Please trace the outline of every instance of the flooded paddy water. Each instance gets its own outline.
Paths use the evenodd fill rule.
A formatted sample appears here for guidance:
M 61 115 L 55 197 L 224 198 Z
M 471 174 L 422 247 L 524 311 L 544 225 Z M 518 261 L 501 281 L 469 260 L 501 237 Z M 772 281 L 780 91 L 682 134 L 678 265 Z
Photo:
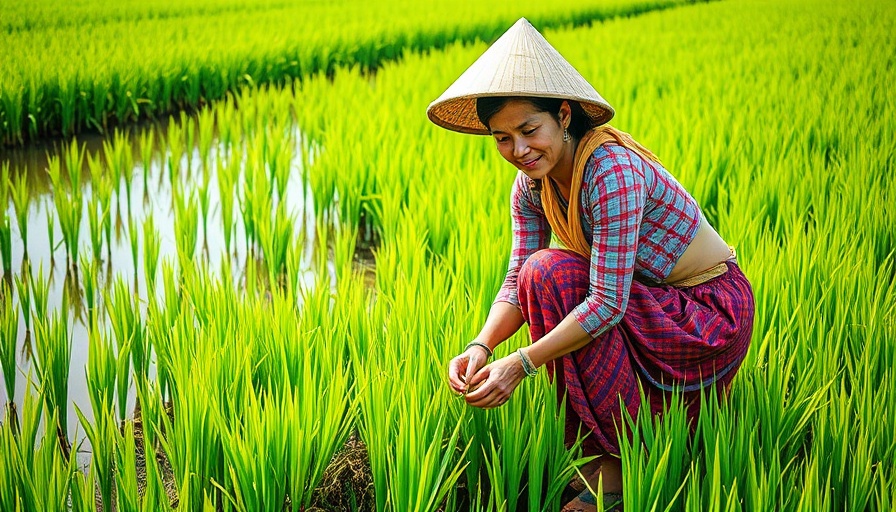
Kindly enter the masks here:
M 52 161 L 66 161 L 71 145 L 49 144 L 0 152 L 0 165 L 13 183 L 21 179 L 27 188 L 26 237 L 16 222 L 16 206 L 10 201 L 6 213 L 10 228 L 11 268 L 3 276 L 17 300 L 21 300 L 15 281 L 29 276 L 46 284 L 48 312 L 58 311 L 68 326 L 71 351 L 68 379 L 69 402 L 66 408 L 69 440 L 89 459 L 89 442 L 85 439 L 76 408 L 92 423 L 93 417 L 85 372 L 88 364 L 89 314 L 85 297 L 86 279 L 95 279 L 91 286 L 100 294 L 112 294 L 115 284 L 122 281 L 133 294 L 144 318 L 148 296 L 156 287 L 147 286 L 146 245 L 150 237 L 157 245 L 156 264 L 173 263 L 179 258 L 175 213 L 178 193 L 190 194 L 199 212 L 193 258 L 202 262 L 217 275 L 228 270 L 235 286 L 244 286 L 249 274 L 265 266 L 263 251 L 247 237 L 244 214 L 239 205 L 251 192 L 233 184 L 237 204 L 230 206 L 232 236 L 229 245 L 224 237 L 225 222 L 219 182 L 223 165 L 234 166 L 233 157 L 241 158 L 239 169 L 247 167 L 246 142 L 227 145 L 215 134 L 204 148 L 198 137 L 175 155 L 167 145 L 168 135 L 197 131 L 202 121 L 196 116 L 180 116 L 158 123 L 144 123 L 114 136 L 89 135 L 76 140 L 83 154 L 80 186 L 82 207 L 76 261 L 68 261 L 55 200 L 66 191 L 55 191 L 48 170 Z M 298 274 L 304 285 L 311 286 L 319 272 L 333 273 L 331 256 L 323 269 L 316 251 L 317 228 L 313 196 L 302 175 L 313 151 L 303 144 L 303 133 L 294 124 L 278 136 L 285 144 L 282 175 L 285 179 L 271 206 L 282 204 L 291 222 L 289 239 L 297 252 Z M 27 329 L 23 308 L 19 306 L 15 353 L 15 401 L 20 411 L 27 386 L 37 386 L 34 364 L 33 329 Z M 102 239 L 101 252 L 94 254 L 91 237 L 91 204 L 100 202 L 98 184 L 91 182 L 91 165 L 117 180 L 107 199 L 111 240 Z M 127 411 L 133 411 L 136 393 L 132 383 L 127 389 Z M 125 168 L 113 169 L 116 157 L 133 164 Z M 0 396 L 7 397 L 7 385 L 0 380 Z M 155 364 L 150 362 L 149 375 L 155 378 Z M 139 142 L 153 141 L 149 150 Z M 151 223 L 153 232 L 145 231 L 145 224 Z M 93 299 L 101 310 L 104 301 Z M 368 260 L 363 268 L 373 268 Z M 132 244 L 136 237 L 137 253 Z

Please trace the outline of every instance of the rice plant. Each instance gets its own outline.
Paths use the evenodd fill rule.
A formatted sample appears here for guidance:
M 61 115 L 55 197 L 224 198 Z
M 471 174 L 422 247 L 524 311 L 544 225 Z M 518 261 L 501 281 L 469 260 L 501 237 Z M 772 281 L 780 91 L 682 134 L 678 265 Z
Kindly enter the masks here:
M 71 447 L 68 435 L 67 411 L 69 400 L 69 377 L 72 341 L 67 321 L 56 311 L 46 319 L 37 317 L 35 323 L 34 341 L 35 353 L 34 367 L 36 371 L 43 401 L 51 416 L 55 421 L 47 430 L 57 436 L 59 445 L 65 457 L 69 457 Z
M 23 259 L 28 259 L 28 218 L 31 196 L 28 187 L 27 176 L 24 172 L 14 179 L 9 173 L 9 168 L 7 163 L 3 171 L 3 176 L 9 176 L 10 184 L 9 182 L 10 195 L 14 206 L 20 238 L 22 242 L 24 255 Z
M 156 133 L 152 130 L 146 130 L 141 132 L 140 139 L 140 150 L 142 169 L 144 195 L 143 200 L 145 205 L 149 199 L 149 182 L 150 170 L 152 169 L 153 153 L 155 143 L 154 138 Z
M 60 158 L 53 157 L 49 160 L 47 170 L 51 179 L 54 192 L 53 197 L 62 232 L 66 255 L 67 267 L 76 267 L 76 262 L 83 204 L 80 186 L 80 174 L 83 157 L 83 147 L 79 148 L 74 141 L 64 154 L 68 167 L 68 186 L 64 185 Z
M 181 263 L 185 265 L 194 258 L 198 236 L 198 215 L 195 190 L 190 189 L 189 194 L 178 187 L 174 187 L 172 195 L 175 209 L 175 223 L 174 227 L 178 253 Z
M 144 220 L 142 227 L 143 231 L 143 237 L 144 257 L 143 264 L 145 281 L 148 289 L 147 291 L 149 296 L 153 296 L 155 291 L 157 271 L 159 260 L 160 243 L 157 230 L 155 228 L 152 214 Z M 135 263 L 135 272 L 137 267 Z
M 2 260 L 4 275 L 8 276 L 12 276 L 12 234 L 10 220 L 5 210 L 0 213 L 0 258 Z
M 56 245 L 55 238 L 55 217 L 48 204 L 46 210 L 47 233 L 48 239 L 48 245 L 50 249 L 50 266 L 55 268 L 55 252 L 58 246 Z
M 134 380 L 143 384 L 148 378 L 150 359 L 149 341 L 146 337 L 145 327 L 134 294 L 129 288 L 127 282 L 119 276 L 106 297 L 106 303 L 109 319 L 119 350 L 119 387 L 120 413 L 124 411 L 121 405 L 122 401 L 127 398 L 126 391 L 126 386 L 130 376 L 130 368 L 133 372 Z M 130 365 L 120 359 L 128 357 L 132 360 Z
M 18 345 L 18 330 L 19 322 L 18 309 L 12 298 L 12 290 L 3 282 L 4 289 L 2 294 L 5 298 L 0 305 L 0 369 L 2 369 L 8 404 L 14 404 L 17 372 L 16 355 L 16 349 Z

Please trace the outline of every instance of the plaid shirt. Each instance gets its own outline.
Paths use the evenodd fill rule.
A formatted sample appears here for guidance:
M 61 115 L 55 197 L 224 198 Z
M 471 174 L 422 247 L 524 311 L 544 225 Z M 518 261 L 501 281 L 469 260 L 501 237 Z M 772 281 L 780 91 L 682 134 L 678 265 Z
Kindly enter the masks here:
M 586 238 L 592 247 L 590 262 L 589 291 L 586 299 L 573 310 L 576 319 L 593 339 L 620 321 L 625 311 L 633 277 L 635 272 L 650 281 L 659 282 L 666 278 L 697 233 L 701 215 L 697 203 L 667 170 L 658 163 L 643 160 L 635 153 L 615 144 L 604 144 L 595 151 L 586 164 L 580 198 L 581 221 Z M 517 294 L 517 276 L 522 265 L 535 251 L 549 247 L 551 231 L 540 201 L 540 193 L 531 189 L 532 180 L 520 172 L 512 188 L 511 207 L 513 242 L 508 273 L 494 302 L 503 301 L 519 306 Z

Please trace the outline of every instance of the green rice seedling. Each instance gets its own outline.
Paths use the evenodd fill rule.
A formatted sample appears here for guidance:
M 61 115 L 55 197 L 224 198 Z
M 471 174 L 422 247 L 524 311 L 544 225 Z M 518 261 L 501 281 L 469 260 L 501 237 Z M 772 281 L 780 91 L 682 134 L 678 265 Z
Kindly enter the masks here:
M 280 202 L 272 214 L 258 223 L 258 236 L 267 269 L 271 289 L 285 284 L 283 277 L 286 271 L 287 253 L 292 243 L 294 218 L 286 212 L 285 203 Z
M 19 324 L 18 309 L 12 299 L 12 291 L 6 282 L 0 285 L 4 287 L 3 296 L 7 298 L 1 301 L 0 308 L 0 369 L 2 369 L 6 392 L 9 404 L 14 402 L 15 395 L 17 368 L 15 355 L 18 342 L 18 328 Z
M 295 296 L 300 288 L 301 284 L 300 280 L 303 272 L 303 259 L 305 248 L 304 231 L 299 231 L 299 236 L 294 237 L 293 241 L 288 248 L 286 256 L 286 266 L 285 273 L 286 287 L 285 292 L 290 296 Z
M 47 431 L 54 431 L 58 438 L 59 445 L 67 458 L 70 451 L 68 436 L 67 411 L 71 352 L 71 339 L 67 321 L 56 311 L 47 320 L 36 316 L 34 343 L 36 357 L 34 364 L 41 390 L 41 397 L 50 413 L 56 420 Z
M 135 381 L 145 382 L 148 378 L 150 359 L 150 352 L 144 326 L 135 296 L 129 289 L 126 281 L 119 276 L 106 298 L 106 303 L 110 322 L 118 346 L 120 350 L 119 357 L 123 355 L 120 348 L 128 347 L 133 369 Z M 123 365 L 125 370 L 124 380 L 129 377 L 126 365 L 119 360 L 119 365 Z M 119 391 L 123 391 L 120 383 Z
M 233 421 L 229 418 L 218 417 L 219 428 L 222 433 L 222 444 L 229 469 L 228 487 L 232 489 L 232 494 L 222 487 L 222 492 L 231 502 L 235 510 L 245 512 L 264 509 L 266 504 L 274 504 L 278 507 L 287 500 L 286 459 L 290 450 L 288 429 L 284 429 L 284 413 L 294 411 L 295 404 L 290 400 L 282 402 L 272 395 L 258 396 L 250 387 L 243 396 L 242 403 L 234 403 L 231 409 L 240 411 L 240 421 Z M 257 456 L 258 452 L 268 454 L 262 460 Z M 303 507 L 298 502 L 294 502 L 294 507 Z M 249 370 L 244 366 L 239 371 Z M 284 393 L 284 400 L 290 395 Z
M 117 351 L 116 356 L 115 372 L 116 376 L 116 391 L 117 419 L 119 422 L 124 421 L 130 416 L 128 410 L 128 392 L 131 382 L 131 338 L 117 341 L 116 346 Z
M 544 511 L 557 510 L 561 505 L 561 496 L 567 484 L 576 474 L 578 465 L 587 463 L 589 458 L 577 458 L 581 439 L 567 449 L 564 445 L 564 427 L 566 420 L 566 399 L 558 404 L 556 388 L 548 383 L 546 379 L 541 378 L 538 386 L 531 386 L 534 397 L 529 403 L 537 403 L 536 414 L 526 414 L 526 420 L 530 425 L 530 448 L 528 456 L 526 492 L 528 496 L 528 510 L 539 510 Z M 545 421 L 553 422 L 552 428 L 545 425 Z
M 136 445 L 134 433 L 134 423 L 129 421 L 124 424 L 122 433 L 115 429 L 116 438 L 114 446 L 115 458 L 115 482 L 116 510 L 139 510 L 140 497 L 138 490 Z
M 138 273 L 139 265 L 139 240 L 141 235 L 138 229 L 138 225 L 136 219 L 131 215 L 128 220 L 129 227 L 128 225 L 130 247 L 135 278 L 135 287 L 137 282 L 136 277 Z
M 117 425 L 114 417 L 110 410 L 112 402 L 101 401 L 97 403 L 92 402 L 95 397 L 91 396 L 94 419 L 93 423 L 87 420 L 79 407 L 75 404 L 76 411 L 87 438 L 90 443 L 92 453 L 90 468 L 90 480 L 96 490 L 103 510 L 109 510 L 113 505 L 113 492 L 115 480 L 115 458 Z
M 232 239 L 235 226 L 234 213 L 234 193 L 239 174 L 241 155 L 234 149 L 225 164 L 218 164 L 219 171 L 217 177 L 221 217 L 226 250 L 229 255 L 234 248 L 232 246 Z
M 120 208 L 120 199 L 122 194 L 120 193 L 122 180 L 123 168 L 119 165 L 121 148 L 115 145 L 113 139 L 104 139 L 102 145 L 106 171 L 109 175 L 109 180 L 112 186 L 112 190 L 118 199 Z
M 5 210 L 5 208 L 0 214 L 0 257 L 2 260 L 4 275 L 11 276 L 12 274 L 12 241 L 10 220 Z
M 133 171 L 134 167 L 133 155 L 130 141 L 126 134 L 116 129 L 114 135 L 113 142 L 117 158 L 116 162 L 120 169 L 120 174 L 123 178 L 125 187 L 126 202 L 130 214 L 132 212 L 131 203 L 131 192 L 134 175 Z
M 142 510 L 172 510 L 166 490 L 161 468 L 157 459 L 157 454 L 156 430 L 160 422 L 159 418 L 161 414 L 166 414 L 162 409 L 161 399 L 157 387 L 150 385 L 151 391 L 145 386 L 137 385 L 137 391 L 138 401 L 140 405 L 142 430 L 142 446 L 144 451 L 145 485 L 140 500 Z
M 80 257 L 80 267 L 82 278 L 83 295 L 86 303 L 87 323 L 88 328 L 95 327 L 97 319 L 97 289 L 99 285 L 97 261 L 88 257 L 83 252 Z
M 211 378 L 199 366 L 212 372 L 219 371 L 216 357 L 208 346 L 200 342 L 194 331 L 195 327 L 182 316 L 176 325 L 170 327 L 174 332 L 172 367 L 172 402 L 177 419 L 174 423 L 162 414 L 162 427 L 165 433 L 159 440 L 171 464 L 181 506 L 191 506 L 202 501 L 205 494 L 209 495 L 214 503 L 220 503 L 219 493 L 211 481 L 222 482 L 226 480 L 226 474 L 221 466 L 223 449 L 220 430 L 215 426 L 214 411 L 221 407 L 218 395 L 212 387 Z M 188 352 L 191 343 L 195 343 L 196 354 Z
M 15 180 L 10 176 L 8 163 L 5 163 L 3 171 L 3 176 L 9 176 L 11 196 L 15 211 L 19 231 L 23 246 L 24 259 L 28 259 L 28 216 L 31 194 L 29 193 L 26 173 L 21 173 Z
M 146 317 L 147 337 L 150 341 L 154 353 L 156 357 L 156 381 L 160 396 L 168 400 L 173 383 L 171 375 L 173 360 L 173 345 L 175 341 L 169 326 L 174 325 L 182 314 L 182 301 L 174 268 L 170 261 L 166 259 L 162 264 L 162 294 L 165 298 L 164 306 L 159 303 L 155 293 L 148 294 L 149 298 Z
M 143 186 L 144 195 L 143 197 L 144 205 L 149 201 L 149 177 L 151 173 L 153 158 L 155 130 L 148 129 L 141 132 L 140 139 L 140 149 L 142 166 Z
M 254 249 L 259 244 L 258 223 L 271 213 L 272 199 L 270 192 L 270 185 L 267 181 L 267 177 L 262 166 L 252 165 L 252 160 L 255 155 L 250 147 L 247 156 L 249 163 L 244 173 L 243 190 L 239 198 L 245 236 L 247 253 L 254 253 Z
M 348 278 L 352 269 L 352 264 L 356 249 L 358 233 L 357 227 L 349 224 L 344 224 L 337 227 L 333 245 L 333 260 L 337 273 L 337 277 Z
M 187 164 L 187 177 L 192 176 L 193 164 L 192 153 L 195 147 L 195 138 L 196 128 L 194 118 L 187 115 L 186 111 L 181 110 L 179 114 L 179 118 L 182 132 L 184 136 L 184 140 Z
M 81 193 L 79 188 L 80 184 L 79 172 L 69 171 L 70 188 L 67 192 L 62 180 L 61 163 L 58 158 L 52 157 L 48 163 L 48 169 L 54 193 L 53 198 L 59 220 L 66 252 L 66 261 L 68 266 L 73 265 L 73 259 L 77 253 L 82 208 Z M 78 171 L 80 171 L 80 159 L 78 147 L 73 145 L 70 153 L 65 156 L 70 165 L 79 164 Z
M 3 210 L 6 211 L 9 205 L 11 190 L 15 187 L 11 179 L 10 170 L 10 166 L 8 162 L 5 162 L 0 169 L 2 172 L 2 179 L 0 179 L 0 202 L 3 206 Z
M 99 154 L 87 154 L 87 160 L 91 177 L 92 197 L 88 205 L 88 211 L 91 242 L 95 255 L 98 260 L 102 254 L 96 252 L 97 247 L 101 248 L 101 236 L 105 233 L 107 248 L 107 254 L 111 259 L 112 239 L 112 194 L 114 186 L 114 177 L 110 175 Z
M 114 403 L 117 378 L 117 352 L 114 341 L 108 332 L 98 326 L 88 331 L 88 360 L 86 370 L 86 379 L 88 387 L 88 391 L 95 418 L 99 418 L 101 414 L 111 411 Z
M 195 191 L 191 190 L 188 197 L 186 192 L 177 187 L 172 190 L 175 213 L 175 236 L 177 249 L 181 265 L 185 265 L 193 259 L 196 249 L 198 234 L 198 214 L 196 203 Z
M 169 181 L 173 188 L 175 183 L 179 180 L 181 161 L 185 151 L 183 137 L 183 130 L 180 124 L 176 122 L 173 117 L 169 117 L 169 123 L 168 123 L 166 144 L 168 149 L 168 169 Z
M 155 287 L 158 265 L 159 261 L 160 243 L 158 231 L 155 228 L 152 213 L 144 219 L 142 228 L 143 230 L 143 236 L 144 258 L 143 265 L 148 295 L 153 296 L 155 291 Z
M 30 291 L 28 295 L 33 300 L 30 302 L 33 306 L 31 318 L 32 318 L 32 325 L 38 320 L 46 322 L 48 312 L 49 288 L 50 282 L 44 278 L 42 263 L 39 263 L 37 274 L 29 273 L 28 280 L 28 288 Z M 27 304 L 22 301 L 23 307 Z
M 623 416 L 626 425 L 619 436 L 625 506 L 638 510 L 649 510 L 673 504 L 684 488 L 684 468 L 687 462 L 689 431 L 686 413 L 680 398 L 674 396 L 669 405 L 662 422 L 656 421 L 649 407 L 642 407 L 636 418 L 628 417 L 624 411 Z M 642 403 L 649 403 L 642 389 L 640 390 Z
M 6 482 L 12 484 L 4 487 L 3 497 L 0 502 L 10 501 L 16 504 L 11 510 L 41 510 L 64 511 L 69 510 L 68 505 L 70 483 L 77 469 L 76 458 L 67 459 L 67 456 L 59 447 L 55 429 L 45 427 L 39 439 L 39 431 L 43 422 L 50 425 L 58 424 L 59 420 L 49 409 L 44 416 L 40 399 L 28 388 L 23 403 L 21 419 L 21 430 L 14 435 L 7 424 L 0 426 L 0 444 L 4 449 L 0 465 L 0 478 L 7 472 Z
M 206 172 L 210 170 L 210 161 L 212 145 L 214 141 L 215 119 L 214 120 L 215 113 L 213 108 L 204 108 L 199 111 L 197 116 L 198 132 L 198 149 L 203 171 Z
M 211 192 L 210 188 L 211 172 L 208 166 L 203 165 L 202 172 L 202 182 L 199 188 L 198 195 L 199 204 L 202 221 L 203 243 L 203 252 L 208 258 L 208 224 L 210 204 Z
M 108 220 L 109 209 L 103 209 L 103 205 L 98 197 L 95 194 L 87 204 L 87 211 L 90 239 L 93 257 L 94 261 L 102 261 L 104 228 Z
M 51 267 L 55 267 L 55 259 L 54 255 L 57 248 L 55 240 L 55 217 L 54 213 L 50 208 L 49 204 L 45 208 L 45 213 L 47 225 L 48 244 L 50 251 L 50 263 Z
M 86 143 L 78 145 L 77 140 L 73 139 L 63 152 L 63 156 L 65 163 L 69 185 L 73 194 L 80 194 L 81 186 L 81 174 L 86 153 Z
M 21 274 L 15 274 L 14 280 L 23 321 L 26 329 L 26 336 L 30 335 L 32 312 L 31 303 L 32 297 L 30 288 L 31 272 L 29 267 Z

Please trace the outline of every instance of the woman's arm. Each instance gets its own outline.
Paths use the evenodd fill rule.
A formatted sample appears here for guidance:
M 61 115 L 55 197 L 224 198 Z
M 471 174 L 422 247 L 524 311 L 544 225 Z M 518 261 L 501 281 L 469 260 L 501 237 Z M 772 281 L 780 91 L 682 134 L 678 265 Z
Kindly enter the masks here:
M 507 302 L 495 302 L 490 309 L 488 316 L 480 332 L 474 340 L 485 344 L 493 351 L 498 345 L 506 340 L 516 333 L 524 323 L 523 317 L 519 307 Z

